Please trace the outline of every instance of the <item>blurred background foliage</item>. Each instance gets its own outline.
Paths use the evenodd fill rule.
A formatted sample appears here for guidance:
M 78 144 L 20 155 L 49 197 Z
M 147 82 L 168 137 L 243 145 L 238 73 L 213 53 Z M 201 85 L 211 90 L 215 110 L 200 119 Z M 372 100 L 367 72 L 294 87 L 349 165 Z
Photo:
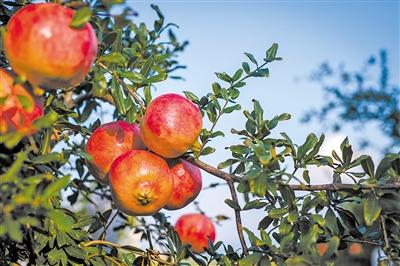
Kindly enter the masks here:
M 376 124 L 379 131 L 390 140 L 389 144 L 383 147 L 381 143 L 376 143 L 360 134 L 360 146 L 365 147 L 371 145 L 376 149 L 382 152 L 398 152 L 400 148 L 400 91 L 398 85 L 390 83 L 391 77 L 391 72 L 388 66 L 388 54 L 386 50 L 381 50 L 378 54 L 370 56 L 366 61 L 365 65 L 359 70 L 354 71 L 346 69 L 345 64 L 341 64 L 339 67 L 335 68 L 328 63 L 323 63 L 311 76 L 311 80 L 321 86 L 326 95 L 325 103 L 317 109 L 311 110 L 304 115 L 303 122 L 310 122 L 313 118 L 324 123 L 328 127 L 335 131 L 341 130 L 342 126 L 346 124 L 350 124 L 360 130 L 365 130 L 365 125 L 372 124 Z

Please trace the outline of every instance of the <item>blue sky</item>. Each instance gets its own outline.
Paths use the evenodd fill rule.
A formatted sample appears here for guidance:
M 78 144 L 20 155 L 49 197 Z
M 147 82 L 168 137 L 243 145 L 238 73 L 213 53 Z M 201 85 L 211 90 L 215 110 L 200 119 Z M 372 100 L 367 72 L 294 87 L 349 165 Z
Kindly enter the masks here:
M 356 70 L 361 67 L 369 55 L 378 53 L 379 49 L 386 48 L 389 53 L 389 63 L 393 78 L 392 82 L 399 84 L 399 1 L 154 1 L 162 10 L 168 22 L 173 22 L 181 26 L 175 32 L 180 40 L 189 40 L 190 44 L 187 49 L 180 57 L 181 62 L 189 67 L 179 72 L 186 81 L 169 80 L 157 86 L 156 96 L 167 92 L 180 92 L 190 90 L 199 95 L 204 95 L 210 91 L 212 82 L 216 81 L 214 71 L 231 73 L 237 69 L 245 59 L 244 52 L 249 52 L 261 60 L 265 54 L 265 50 L 275 41 L 279 44 L 278 55 L 285 59 L 270 65 L 270 79 L 256 79 L 249 81 L 238 101 L 245 110 L 251 108 L 251 99 L 255 98 L 260 101 L 268 118 L 284 112 L 291 113 L 293 118 L 278 128 L 274 134 L 285 131 L 298 143 L 302 143 L 309 132 L 320 133 L 325 130 L 317 124 L 304 125 L 298 122 L 306 110 L 323 105 L 323 94 L 319 88 L 307 80 L 308 76 L 321 62 L 328 61 L 335 66 L 344 62 L 348 68 Z M 227 187 L 221 187 L 214 190 L 203 191 L 198 199 L 202 208 L 211 216 L 222 214 L 233 217 L 233 213 L 222 201 L 229 196 Z M 216 153 L 203 159 L 214 166 L 229 156 L 224 147 L 231 145 L 238 140 L 229 136 L 215 142 Z M 152 22 L 155 17 L 149 1 L 128 1 L 129 5 L 139 12 L 138 22 Z M 233 230 L 234 224 L 232 220 L 218 227 L 217 238 L 239 247 L 237 237 Z M 222 118 L 219 129 L 229 132 L 232 127 L 240 129 L 244 123 L 240 111 Z M 339 135 L 329 134 L 325 149 L 327 153 L 340 142 L 344 135 L 355 135 L 350 127 Z M 244 213 L 244 225 L 255 229 L 258 220 L 263 217 L 261 211 L 257 213 Z M 168 213 L 173 221 L 180 215 L 194 210 L 192 204 L 182 210 Z M 382 137 L 370 128 L 363 133 L 372 138 Z M 214 177 L 204 174 L 204 185 L 217 181 Z

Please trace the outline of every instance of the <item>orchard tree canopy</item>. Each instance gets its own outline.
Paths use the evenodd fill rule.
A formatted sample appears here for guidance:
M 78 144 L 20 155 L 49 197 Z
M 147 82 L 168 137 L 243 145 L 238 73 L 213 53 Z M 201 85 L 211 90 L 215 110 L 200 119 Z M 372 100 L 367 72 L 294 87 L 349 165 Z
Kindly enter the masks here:
M 278 52 L 278 43 L 272 43 L 261 56 L 245 53 L 243 61 L 233 73 L 218 72 L 205 96 L 186 90 L 179 96 L 167 94 L 167 100 L 158 105 L 156 115 L 150 114 L 157 104 L 152 98 L 153 89 L 168 78 L 179 78 L 174 71 L 183 67 L 178 57 L 188 44 L 178 40 L 174 32 L 178 26 L 166 19 L 157 5 L 151 5 L 156 18 L 153 24 L 136 23 L 136 12 L 120 0 L 72 1 L 58 1 L 50 6 L 33 4 L 25 0 L 0 2 L 1 33 L 0 134 L 0 265 L 189 265 L 194 263 L 200 265 L 333 265 L 343 250 L 355 243 L 383 249 L 378 259 L 382 265 L 400 265 L 400 153 L 388 153 L 376 166 L 369 155 L 355 157 L 349 139 L 344 139 L 338 151 L 332 151 L 331 156 L 321 155 L 320 149 L 325 137 L 310 133 L 302 143 L 295 144 L 288 133 L 278 131 L 277 127 L 291 118 L 289 113 L 278 114 L 274 117 L 266 117 L 259 101 L 253 100 L 252 110 L 242 110 L 240 96 L 249 78 L 267 79 L 284 55 Z M 232 214 L 241 248 L 236 251 L 230 243 L 222 243 L 214 233 L 206 212 L 200 218 L 191 219 L 192 230 L 202 221 L 199 237 L 208 240 L 204 247 L 179 225 L 174 226 L 160 207 L 173 208 L 165 202 L 154 211 L 141 208 L 177 191 L 167 179 L 171 177 L 166 158 L 177 157 L 183 165 L 189 163 L 228 185 L 232 198 L 223 199 L 215 195 L 215 200 L 225 201 Z M 100 181 L 90 164 L 96 164 L 97 151 L 89 153 L 88 142 L 95 130 L 103 127 L 98 117 L 106 107 L 113 107 L 113 118 L 128 132 L 136 132 L 140 126 L 141 133 L 132 133 L 135 140 L 141 136 L 145 146 L 138 144 L 115 160 L 110 160 L 111 168 Z M 240 142 L 229 145 L 231 156 L 215 165 L 207 165 L 202 159 L 219 148 L 218 139 L 230 134 L 240 136 Z M 142 246 L 124 245 L 110 241 L 110 233 L 132 227 L 148 248 Z M 316 167 L 329 169 L 334 183 L 318 185 L 310 184 L 310 170 Z M 245 124 L 228 132 L 218 131 L 218 124 L 225 116 L 245 116 Z M 252 231 L 242 223 L 241 214 L 251 210 L 263 213 L 265 217 L 258 222 L 258 231 Z M 113 208 L 103 212 L 89 213 L 87 206 L 97 209 L 99 199 L 113 203 Z M 158 174 L 141 187 L 133 182 L 137 179 L 142 180 L 145 171 Z M 187 130 L 184 135 L 170 122 L 183 118 L 187 123 L 179 124 Z M 150 120 L 161 128 L 157 136 L 150 135 Z M 139 197 L 139 212 L 133 211 L 130 199 Z M 190 177 L 199 179 L 196 170 L 187 170 Z M 353 183 L 342 183 L 342 177 L 350 178 Z M 102 138 L 95 146 L 110 143 Z M 120 131 L 114 130 L 113 136 L 118 140 Z M 117 146 L 111 146 L 108 153 L 116 152 Z M 138 187 L 147 193 L 136 195 Z M 245 198 L 245 204 L 240 204 L 239 197 Z M 186 110 L 182 117 L 178 117 L 180 110 Z M 120 222 L 114 223 L 116 216 Z

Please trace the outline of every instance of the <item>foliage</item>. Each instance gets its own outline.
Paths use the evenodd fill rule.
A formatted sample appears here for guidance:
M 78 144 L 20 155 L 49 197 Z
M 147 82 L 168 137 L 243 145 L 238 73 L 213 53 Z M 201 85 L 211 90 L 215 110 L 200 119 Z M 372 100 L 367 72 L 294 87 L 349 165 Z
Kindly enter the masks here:
M 388 55 L 386 50 L 381 50 L 378 55 L 371 56 L 360 70 L 356 71 L 347 70 L 343 65 L 335 69 L 328 63 L 323 63 L 319 68 L 312 76 L 311 79 L 322 87 L 326 94 L 327 101 L 322 107 L 317 110 L 311 110 L 304 116 L 303 121 L 308 122 L 314 118 L 322 122 L 331 121 L 336 122 L 327 122 L 329 127 L 336 131 L 342 128 L 344 123 L 351 123 L 358 127 L 363 127 L 368 124 L 376 123 L 384 136 L 388 138 L 390 142 L 387 146 L 382 148 L 382 143 L 379 143 L 379 148 L 383 151 L 398 151 L 400 147 L 400 91 L 398 85 L 391 84 L 391 75 L 388 64 Z M 365 137 L 361 136 L 362 141 L 360 146 L 364 147 L 375 143 Z
M 198 159 L 214 152 L 213 140 L 228 133 L 216 130 L 221 117 L 242 109 L 237 100 L 248 78 L 268 78 L 270 64 L 282 59 L 277 56 L 278 45 L 274 44 L 267 50 L 264 58 L 259 63 L 253 55 L 246 53 L 247 60 L 232 75 L 220 71 L 206 96 L 198 96 L 188 90 L 185 95 L 199 106 L 205 119 L 210 121 L 211 127 L 202 131 L 199 142 L 190 152 L 182 157 L 228 183 L 233 197 L 225 200 L 228 207 L 233 209 L 242 246 L 241 250 L 236 250 L 228 243 L 210 242 L 205 254 L 196 254 L 190 251 L 188 246 L 181 243 L 168 218 L 161 211 L 148 220 L 141 217 L 131 217 L 112 209 L 92 214 L 85 209 L 78 211 L 80 206 L 98 207 L 96 201 L 111 201 L 109 188 L 96 182 L 87 170 L 84 146 L 89 135 L 101 122 L 96 118 L 106 102 L 113 106 L 114 118 L 138 123 L 151 99 L 151 92 L 155 84 L 173 76 L 176 69 L 182 68 L 176 58 L 188 42 L 178 42 L 172 29 L 174 24 L 165 24 L 165 19 L 158 7 L 153 5 L 157 18 L 151 27 L 132 19 L 136 12 L 120 1 L 99 0 L 90 2 L 70 1 L 63 3 L 78 10 L 72 26 L 77 27 L 89 20 L 95 28 L 100 44 L 97 61 L 84 82 L 75 88 L 64 88 L 46 92 L 45 117 L 36 123 L 42 130 L 28 139 L 13 135 L 3 136 L 0 157 L 1 190 L 0 265 L 25 262 L 30 265 L 188 265 L 188 258 L 200 265 L 207 265 L 214 261 L 219 265 L 269 265 L 273 262 L 278 265 L 332 265 L 339 251 L 347 247 L 349 243 L 358 242 L 383 248 L 386 255 L 380 258 L 383 263 L 400 263 L 400 183 L 400 154 L 389 154 L 376 166 L 367 154 L 354 159 L 352 148 L 347 138 L 343 141 L 340 151 L 333 151 L 331 156 L 320 156 L 319 151 L 325 137 L 310 134 L 302 144 L 296 145 L 285 132 L 274 138 L 271 134 L 281 122 L 290 119 L 290 115 L 286 113 L 265 119 L 261 104 L 254 99 L 252 110 L 243 110 L 246 122 L 243 128 L 230 130 L 232 134 L 241 136 L 241 142 L 229 146 L 232 156 L 218 165 L 218 169 L 202 162 Z M 149 248 L 125 246 L 109 241 L 110 228 L 118 232 L 127 227 L 135 229 L 148 244 Z M 325 167 L 331 170 L 334 183 L 318 186 L 310 184 L 310 168 Z M 265 213 L 265 217 L 259 222 L 258 231 L 254 233 L 241 223 L 240 213 L 253 210 Z M 0 8 L 0 17 L 2 25 L 27 1 L 4 1 Z M 321 257 L 317 250 L 317 243 L 328 243 L 328 251 Z M 342 184 L 342 176 L 352 177 L 354 184 Z M 122 11 L 117 15 L 111 14 L 110 10 L 117 5 Z M 237 196 L 238 191 L 244 198 L 245 204 L 240 206 Z M 2 52 L 1 65 L 6 68 L 7 60 Z M 230 174 L 221 170 L 229 167 L 233 168 Z M 116 216 L 120 221 L 114 224 Z

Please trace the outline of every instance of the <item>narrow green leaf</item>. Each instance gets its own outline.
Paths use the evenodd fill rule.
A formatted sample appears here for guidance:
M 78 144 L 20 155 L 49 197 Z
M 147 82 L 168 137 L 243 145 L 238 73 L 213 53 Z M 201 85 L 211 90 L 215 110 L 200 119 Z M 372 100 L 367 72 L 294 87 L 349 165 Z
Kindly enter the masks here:
M 28 152 L 26 151 L 22 151 L 17 154 L 17 158 L 16 159 L 12 165 L 7 171 L 7 172 L 0 176 L 0 180 L 1 184 L 9 182 L 13 179 L 17 178 L 17 176 L 22 167 L 24 162 L 27 157 Z
M 266 59 L 269 61 L 273 61 L 275 60 L 278 48 L 278 44 L 276 43 L 275 43 L 267 50 L 266 55 Z
M 101 57 L 100 60 L 100 61 L 108 63 L 114 63 L 120 65 L 125 65 L 127 61 L 127 60 L 121 53 L 117 52 L 113 52 L 111 53 Z
M 50 198 L 55 196 L 65 187 L 66 187 L 69 182 L 70 176 L 67 175 L 55 181 L 48 186 L 43 193 L 42 199 L 43 201 L 47 201 Z
M 84 27 L 86 23 L 90 21 L 91 15 L 92 15 L 90 7 L 87 7 L 87 6 L 75 11 L 72 20 L 70 24 L 70 27 L 78 29 Z
M 369 155 L 365 160 L 361 161 L 361 165 L 364 171 L 372 178 L 374 178 L 375 177 L 374 172 L 374 164 L 371 157 Z
M 363 201 L 363 208 L 364 220 L 367 226 L 372 226 L 372 225 L 378 218 L 381 212 L 381 208 L 378 201 L 375 197 L 369 197 Z
M 258 65 L 257 61 L 252 54 L 248 53 L 243 53 L 251 60 L 249 61 L 253 62 L 257 67 Z
M 236 110 L 240 110 L 241 109 L 241 105 L 239 104 L 235 104 L 235 105 L 228 107 L 224 109 L 223 110 L 224 113 L 230 113 Z
M 249 64 L 247 62 L 243 62 L 242 65 L 242 67 L 246 74 L 249 74 L 251 70 L 250 69 Z
M 230 207 L 234 209 L 235 210 L 241 210 L 241 208 L 237 203 L 230 199 L 226 199 L 224 202 Z
M 288 210 L 283 208 L 276 208 L 278 209 L 273 209 L 269 211 L 269 217 L 275 219 L 283 217 L 284 215 L 288 213 Z
M 53 152 L 41 156 L 35 157 L 32 161 L 33 164 L 44 164 L 55 161 L 59 161 L 63 159 L 63 154 L 58 152 Z

